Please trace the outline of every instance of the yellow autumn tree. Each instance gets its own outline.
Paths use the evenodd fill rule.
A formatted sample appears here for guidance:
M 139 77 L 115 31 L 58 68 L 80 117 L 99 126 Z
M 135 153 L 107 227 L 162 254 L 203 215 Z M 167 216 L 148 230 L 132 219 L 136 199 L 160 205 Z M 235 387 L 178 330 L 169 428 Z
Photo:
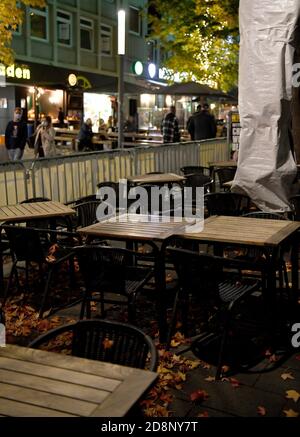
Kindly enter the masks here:
M 22 23 L 24 16 L 24 6 L 43 7 L 45 6 L 45 0 L 24 0 L 20 1 L 14 0 L 1 0 L 0 3 L 0 63 L 7 65 L 14 63 L 14 53 L 11 47 L 13 33 Z
M 165 55 L 164 64 L 168 72 L 168 79 L 173 83 L 175 75 L 179 74 L 183 80 L 194 80 L 227 90 L 231 89 L 237 82 L 239 42 L 238 14 L 239 0 L 174 0 L 170 3 L 166 0 L 149 0 L 149 38 L 158 42 Z

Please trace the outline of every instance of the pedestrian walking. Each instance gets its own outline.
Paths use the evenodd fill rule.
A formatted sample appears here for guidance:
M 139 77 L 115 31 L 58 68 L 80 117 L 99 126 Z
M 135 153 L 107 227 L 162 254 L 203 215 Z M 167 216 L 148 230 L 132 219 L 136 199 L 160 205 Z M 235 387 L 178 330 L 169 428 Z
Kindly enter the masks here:
M 13 120 L 9 121 L 6 127 L 5 134 L 5 144 L 9 157 L 9 159 L 13 161 L 22 159 L 23 154 L 27 139 L 28 134 L 27 131 L 27 123 L 22 120 L 22 109 L 16 106 L 14 113 Z
M 44 157 L 49 157 L 57 155 L 56 154 L 55 139 L 55 131 L 52 125 L 52 118 L 49 116 L 45 116 L 42 120 L 40 125 L 37 127 L 34 147 L 35 151 L 35 156 Z

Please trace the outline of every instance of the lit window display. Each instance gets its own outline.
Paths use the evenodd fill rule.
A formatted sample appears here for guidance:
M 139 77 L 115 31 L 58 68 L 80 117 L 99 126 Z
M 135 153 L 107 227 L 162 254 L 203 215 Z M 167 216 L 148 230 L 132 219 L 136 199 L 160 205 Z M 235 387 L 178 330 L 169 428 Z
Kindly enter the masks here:
M 64 91 L 59 89 L 51 90 L 39 87 L 39 88 L 30 87 L 28 90 L 27 100 L 28 114 L 28 119 L 34 120 L 35 116 L 35 105 L 39 115 L 43 114 L 46 115 L 50 115 L 54 121 L 56 121 L 59 108 L 63 106 L 63 99 Z M 34 104 L 34 97 L 36 100 L 36 104 Z
M 102 119 L 107 124 L 108 119 L 112 114 L 112 109 L 111 96 L 104 94 L 88 93 L 84 93 L 84 121 L 88 118 L 92 119 L 93 125 L 93 131 L 98 133 L 99 125 L 99 120 Z

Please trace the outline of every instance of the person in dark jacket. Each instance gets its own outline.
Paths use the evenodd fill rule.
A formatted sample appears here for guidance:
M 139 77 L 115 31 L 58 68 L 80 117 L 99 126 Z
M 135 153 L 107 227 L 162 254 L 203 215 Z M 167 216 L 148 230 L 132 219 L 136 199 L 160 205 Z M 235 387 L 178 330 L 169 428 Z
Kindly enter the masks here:
M 92 121 L 89 117 L 81 126 L 78 139 L 79 139 L 78 150 L 81 151 L 87 151 L 94 150 L 94 146 L 92 140 L 93 135 L 92 126 Z
M 191 136 L 191 140 L 200 140 L 212 138 L 215 138 L 216 134 L 216 125 L 214 117 L 209 113 L 209 108 L 207 104 L 205 104 L 202 111 L 197 111 L 189 120 L 187 128 Z
M 28 134 L 27 133 L 27 124 L 22 119 L 22 109 L 18 107 L 15 108 L 13 120 L 9 121 L 6 128 L 5 133 L 5 144 L 10 160 L 18 160 L 22 158 L 27 139 Z

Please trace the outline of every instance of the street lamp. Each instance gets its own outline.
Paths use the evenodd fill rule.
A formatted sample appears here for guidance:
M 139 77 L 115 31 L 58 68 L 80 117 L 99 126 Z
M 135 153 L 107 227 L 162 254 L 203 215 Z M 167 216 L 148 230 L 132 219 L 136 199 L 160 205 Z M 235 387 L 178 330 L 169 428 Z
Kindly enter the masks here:
M 124 138 L 123 134 L 124 116 L 123 112 L 124 88 L 124 66 L 125 44 L 125 38 L 126 18 L 126 14 L 124 9 L 120 9 L 118 12 L 118 52 L 119 66 L 118 89 L 118 101 L 119 99 L 118 106 L 118 147 L 121 148 L 123 147 L 123 138 Z

